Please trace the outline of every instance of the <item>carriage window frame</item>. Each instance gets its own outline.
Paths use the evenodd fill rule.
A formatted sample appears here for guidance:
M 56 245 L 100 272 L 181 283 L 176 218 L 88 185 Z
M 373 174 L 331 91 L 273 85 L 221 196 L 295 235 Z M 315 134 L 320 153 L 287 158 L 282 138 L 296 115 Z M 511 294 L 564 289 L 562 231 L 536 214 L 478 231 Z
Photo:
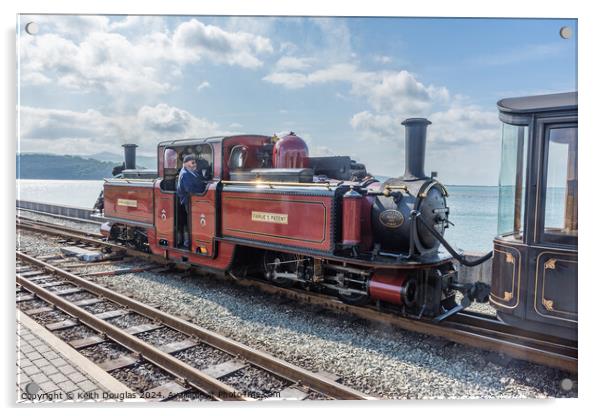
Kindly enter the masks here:
M 573 128 L 577 129 L 577 145 L 578 143 L 578 124 L 575 118 L 566 119 L 561 119 L 545 121 L 542 126 L 541 149 L 540 153 L 541 157 L 541 163 L 539 164 L 540 174 L 540 179 L 537 199 L 538 197 L 537 231 L 536 241 L 542 243 L 565 246 L 576 247 L 578 244 L 578 228 L 575 236 L 565 234 L 546 231 L 546 210 L 548 182 L 549 155 L 550 149 L 550 134 L 553 129 Z
M 498 188 L 498 205 L 497 234 L 502 237 L 511 237 L 518 242 L 525 242 L 526 226 L 528 189 L 527 185 L 529 164 L 529 146 L 532 128 L 529 124 L 517 124 L 502 120 L 501 131 L 501 138 L 502 144 L 500 170 Z

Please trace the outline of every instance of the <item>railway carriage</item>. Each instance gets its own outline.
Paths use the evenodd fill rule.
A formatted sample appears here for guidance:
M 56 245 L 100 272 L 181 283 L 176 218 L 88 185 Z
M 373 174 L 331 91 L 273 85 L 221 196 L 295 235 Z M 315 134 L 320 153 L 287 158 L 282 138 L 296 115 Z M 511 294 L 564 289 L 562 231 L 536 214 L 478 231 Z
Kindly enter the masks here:
M 492 276 L 491 304 L 498 310 L 498 316 L 510 325 L 572 339 L 577 339 L 578 304 L 577 300 L 578 274 L 578 205 L 577 201 L 578 165 L 578 110 L 576 92 L 552 95 L 506 99 L 499 101 L 500 119 L 503 123 L 498 230 L 500 234 L 494 241 Z

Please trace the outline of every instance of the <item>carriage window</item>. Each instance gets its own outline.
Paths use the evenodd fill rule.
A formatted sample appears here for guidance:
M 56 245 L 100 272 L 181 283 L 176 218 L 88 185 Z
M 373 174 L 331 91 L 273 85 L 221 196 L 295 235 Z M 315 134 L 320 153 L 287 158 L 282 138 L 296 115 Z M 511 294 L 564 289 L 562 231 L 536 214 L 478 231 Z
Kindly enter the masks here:
M 545 202 L 544 233 L 551 237 L 576 237 L 578 229 L 577 174 L 578 159 L 577 154 L 577 127 L 565 127 L 563 128 L 551 128 L 546 138 L 547 160 L 547 170 L 545 194 Z
M 528 127 L 503 124 L 502 131 L 502 145 L 501 166 L 499 183 L 498 216 L 498 234 L 503 235 L 512 235 L 518 239 L 522 239 L 522 231 L 524 215 L 527 146 L 528 138 Z

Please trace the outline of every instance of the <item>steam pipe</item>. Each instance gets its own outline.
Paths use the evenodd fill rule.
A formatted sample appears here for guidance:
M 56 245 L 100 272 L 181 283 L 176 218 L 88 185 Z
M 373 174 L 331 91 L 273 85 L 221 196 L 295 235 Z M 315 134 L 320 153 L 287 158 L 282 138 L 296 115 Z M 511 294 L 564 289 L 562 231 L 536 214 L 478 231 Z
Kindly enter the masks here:
M 425 118 L 408 118 L 400 124 L 405 125 L 405 172 L 402 179 L 410 181 L 415 180 L 421 180 L 427 178 L 424 172 L 426 140 L 426 134 L 427 126 L 433 123 Z

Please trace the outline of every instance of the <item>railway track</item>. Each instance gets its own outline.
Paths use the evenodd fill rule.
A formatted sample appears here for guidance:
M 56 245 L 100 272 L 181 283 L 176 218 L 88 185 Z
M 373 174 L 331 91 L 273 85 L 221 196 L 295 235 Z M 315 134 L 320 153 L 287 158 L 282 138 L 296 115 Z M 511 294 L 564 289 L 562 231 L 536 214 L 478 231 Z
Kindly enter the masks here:
M 237 279 L 236 284 L 254 287 L 264 292 L 315 305 L 331 310 L 344 312 L 366 320 L 389 324 L 407 330 L 439 337 L 457 343 L 504 354 L 510 357 L 564 370 L 573 373 L 577 373 L 578 367 L 577 343 L 571 341 L 517 329 L 500 322 L 492 316 L 466 311 L 457 314 L 442 323 L 437 324 L 426 321 L 420 321 L 400 316 L 390 311 L 367 307 L 359 307 L 346 304 L 331 296 L 295 289 L 281 288 L 260 280 L 248 279 Z M 163 259 L 114 244 L 99 240 L 98 236 L 91 236 L 87 233 L 74 230 L 68 230 L 40 221 L 34 221 L 20 217 L 16 225 L 21 228 L 85 242 L 128 251 L 128 255 L 139 256 L 161 263 Z
M 115 353 L 97 364 L 113 374 L 127 368 L 146 366 L 145 371 L 159 371 L 162 375 L 156 386 L 143 390 L 139 387 L 132 386 L 144 399 L 162 401 L 193 394 L 199 400 L 252 400 L 256 398 L 303 399 L 370 399 L 373 398 L 336 382 L 329 375 L 311 372 L 154 308 L 87 280 L 61 267 L 60 258 L 58 265 L 17 251 L 17 302 L 24 313 L 41 322 L 51 331 L 69 331 L 69 344 L 80 351 L 103 345 L 105 350 L 112 345 Z M 250 389 L 244 384 L 249 380 L 255 385 Z M 31 308 L 24 307 L 26 302 L 35 302 Z M 270 387 L 262 388 L 264 382 Z

